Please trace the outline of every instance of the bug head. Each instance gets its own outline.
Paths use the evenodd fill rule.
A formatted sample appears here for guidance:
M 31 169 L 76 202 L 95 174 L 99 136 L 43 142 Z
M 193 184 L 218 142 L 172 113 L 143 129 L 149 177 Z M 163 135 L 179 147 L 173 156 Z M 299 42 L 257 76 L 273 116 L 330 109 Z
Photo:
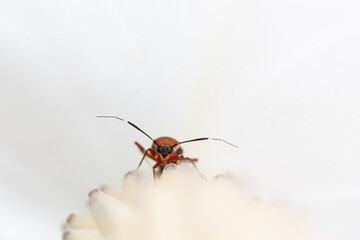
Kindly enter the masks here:
M 159 145 L 156 150 L 157 150 L 157 152 L 161 154 L 164 159 L 170 154 L 172 153 L 174 149 L 173 150 L 173 146 L 167 145 Z

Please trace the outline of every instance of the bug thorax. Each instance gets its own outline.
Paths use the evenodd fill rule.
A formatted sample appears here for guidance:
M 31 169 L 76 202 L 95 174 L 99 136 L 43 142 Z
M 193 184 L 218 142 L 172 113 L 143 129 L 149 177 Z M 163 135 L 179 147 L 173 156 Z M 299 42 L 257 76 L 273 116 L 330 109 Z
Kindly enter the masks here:
M 172 146 L 168 145 L 159 145 L 156 150 L 157 152 L 161 154 L 164 159 L 170 154 L 172 153 L 174 149 L 173 148 Z

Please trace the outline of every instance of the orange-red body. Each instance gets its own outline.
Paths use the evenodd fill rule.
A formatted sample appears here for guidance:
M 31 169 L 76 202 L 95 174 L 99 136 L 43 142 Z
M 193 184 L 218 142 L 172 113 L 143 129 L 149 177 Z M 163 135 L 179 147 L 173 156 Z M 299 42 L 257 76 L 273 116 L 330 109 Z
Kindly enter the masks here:
M 169 163 L 178 164 L 181 162 L 188 161 L 194 164 L 197 160 L 198 159 L 187 158 L 182 155 L 182 149 L 180 145 L 177 145 L 175 145 L 179 142 L 173 138 L 167 137 L 160 137 L 156 139 L 155 140 L 155 141 L 158 145 L 163 146 L 176 146 L 174 147 L 172 152 L 168 154 L 165 158 L 157 151 L 158 147 L 155 143 L 153 143 L 151 148 L 146 149 L 143 147 L 137 142 L 135 142 L 135 143 L 140 150 L 144 155 L 139 165 L 140 166 L 146 155 L 157 163 L 153 166 L 153 170 L 155 173 L 155 169 L 159 167 L 161 168 L 160 171 L 162 171 L 166 164 L 171 164 Z

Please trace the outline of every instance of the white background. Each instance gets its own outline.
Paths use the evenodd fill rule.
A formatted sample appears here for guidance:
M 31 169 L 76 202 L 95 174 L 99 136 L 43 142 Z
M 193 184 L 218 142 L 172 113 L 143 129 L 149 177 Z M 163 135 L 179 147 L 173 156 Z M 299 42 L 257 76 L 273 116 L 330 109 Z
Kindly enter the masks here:
M 359 4 L 356 0 L 335 1 L 313 0 L 291 1 L 278 0 L 212 1 L 191 0 L 177 1 L 66 0 L 60 1 L 33 0 L 0 0 L 0 239 L 61 239 L 61 224 L 71 212 L 87 214 L 87 192 L 105 183 L 121 191 L 123 174 L 136 167 L 141 157 L 133 142 L 138 141 L 147 147 L 152 143 L 146 136 L 120 121 L 108 119 L 97 119 L 95 115 L 117 115 L 132 121 L 153 137 L 170 136 L 180 140 L 202 137 L 220 137 L 239 145 L 238 150 L 220 142 L 201 142 L 184 145 L 185 155 L 199 158 L 199 168 L 210 177 L 220 173 L 231 173 L 241 180 L 257 195 L 266 200 L 279 202 L 298 215 L 303 223 L 327 238 L 354 240 L 360 238 L 360 178 L 359 174 L 360 114 L 359 78 L 360 52 L 360 29 Z M 150 171 L 150 164 L 144 164 L 143 171 Z

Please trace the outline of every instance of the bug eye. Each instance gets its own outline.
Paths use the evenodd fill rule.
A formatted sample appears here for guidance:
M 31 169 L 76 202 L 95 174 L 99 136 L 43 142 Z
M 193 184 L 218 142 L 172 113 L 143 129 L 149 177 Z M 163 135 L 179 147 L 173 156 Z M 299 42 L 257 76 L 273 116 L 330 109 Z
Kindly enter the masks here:
M 162 148 L 159 146 L 158 148 L 157 146 L 157 151 L 160 152 L 162 152 Z
M 173 148 L 171 147 L 169 147 L 169 153 L 172 153 L 173 152 Z

